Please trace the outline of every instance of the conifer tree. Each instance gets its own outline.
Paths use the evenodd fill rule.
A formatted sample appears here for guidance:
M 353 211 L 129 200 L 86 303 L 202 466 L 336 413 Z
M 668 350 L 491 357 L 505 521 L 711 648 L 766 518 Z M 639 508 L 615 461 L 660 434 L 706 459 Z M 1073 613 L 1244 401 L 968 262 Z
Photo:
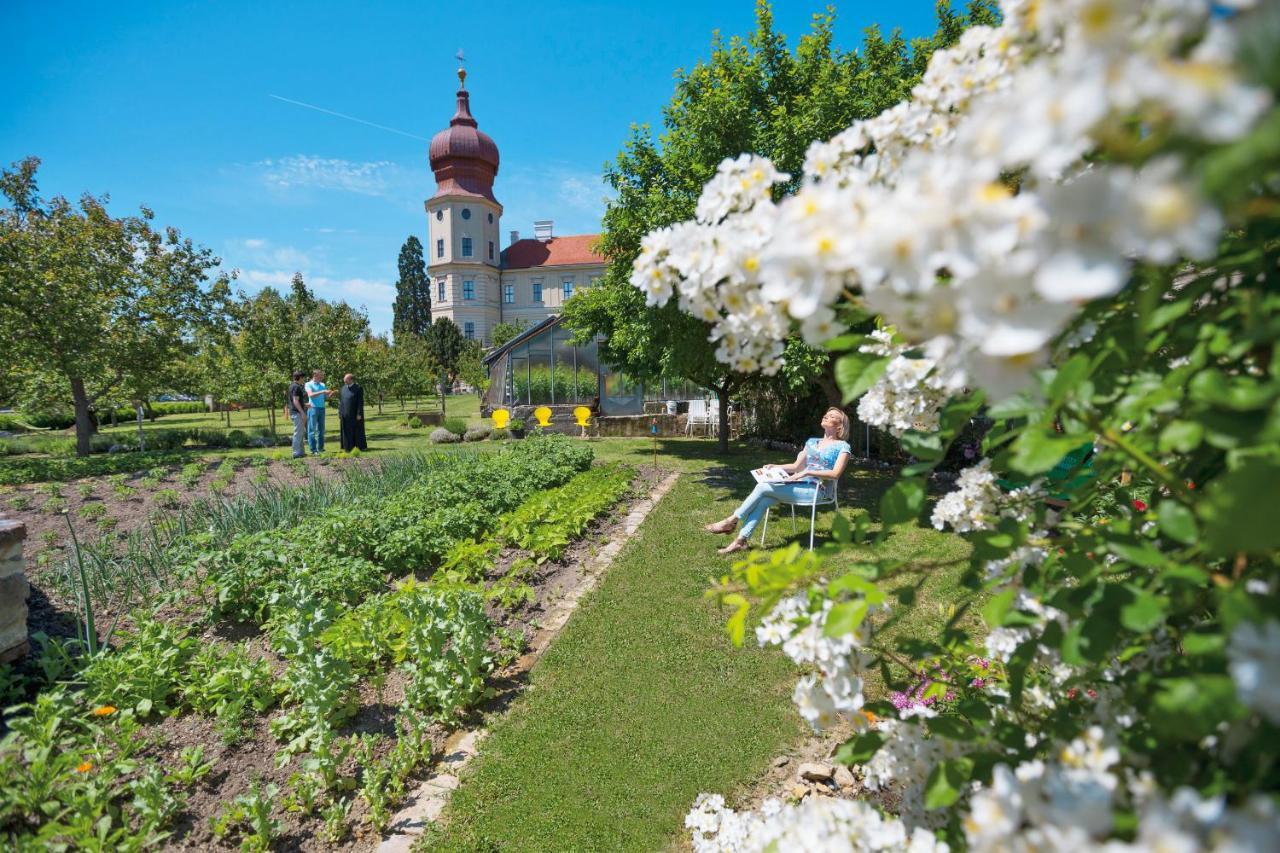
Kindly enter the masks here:
M 402 339 L 404 335 L 411 334 L 420 337 L 427 335 L 431 325 L 430 281 L 426 273 L 421 242 L 415 235 L 410 235 L 401 248 L 398 261 L 399 278 L 396 284 L 397 294 L 394 305 L 393 330 L 397 339 Z

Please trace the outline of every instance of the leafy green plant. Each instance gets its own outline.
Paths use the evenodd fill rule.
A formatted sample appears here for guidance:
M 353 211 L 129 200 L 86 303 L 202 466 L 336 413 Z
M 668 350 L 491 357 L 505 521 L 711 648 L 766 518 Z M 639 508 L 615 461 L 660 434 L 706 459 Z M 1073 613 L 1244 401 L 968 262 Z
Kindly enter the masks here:
M 96 490 L 96 485 L 91 482 L 84 482 L 76 485 L 76 490 L 79 496 L 83 499 L 87 499 L 93 496 Z
M 198 640 L 190 636 L 185 629 L 173 624 L 149 619 L 141 622 L 134 634 L 125 636 L 115 649 L 105 649 L 94 656 L 80 673 L 86 685 L 86 697 L 93 703 L 131 709 L 140 718 L 165 713 L 176 708 L 189 663 L 200 647 Z
M 442 428 L 460 437 L 466 433 L 467 429 L 467 424 L 465 420 L 460 418 L 445 418 L 441 424 Z
M 138 481 L 139 486 L 147 490 L 152 490 L 159 486 L 161 482 L 160 478 L 156 478 L 149 476 L 145 476 Z
M 119 519 L 108 515 L 104 515 L 96 520 L 96 527 L 100 532 L 105 533 L 109 532 L 115 529 L 119 523 Z
M 241 841 L 241 849 L 253 853 L 265 853 L 283 829 L 283 823 L 272 816 L 272 804 L 280 793 L 276 784 L 269 784 L 263 789 L 260 779 L 254 779 L 247 792 L 236 797 L 212 822 L 212 830 L 215 837 L 226 838 L 237 834 Z
M 33 502 L 31 496 L 24 494 L 19 494 L 11 497 L 8 502 L 10 507 L 17 511 L 23 511 L 29 508 Z
M 62 513 L 66 511 L 68 506 L 67 501 L 62 498 L 49 498 L 41 507 L 41 512 L 52 515 Z
M 175 508 L 180 505 L 180 498 L 179 493 L 176 489 L 170 488 L 157 490 L 153 496 L 154 499 L 159 506 L 167 508 Z
M 214 763 L 205 759 L 204 745 L 184 746 L 178 754 L 178 765 L 171 773 L 169 778 L 174 782 L 185 787 L 190 787 L 207 777 L 214 767 Z

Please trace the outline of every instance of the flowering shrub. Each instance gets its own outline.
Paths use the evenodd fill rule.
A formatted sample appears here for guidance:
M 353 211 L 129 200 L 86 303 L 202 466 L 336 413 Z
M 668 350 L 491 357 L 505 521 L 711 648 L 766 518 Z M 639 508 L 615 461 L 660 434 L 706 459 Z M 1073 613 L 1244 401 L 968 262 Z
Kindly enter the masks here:
M 867 790 L 893 789 L 897 815 L 819 800 L 739 814 L 704 795 L 687 818 L 696 849 L 910 849 L 1039 850 L 1263 849 L 1280 833 L 1274 796 L 1280 786 L 1280 634 L 1275 507 L 1280 499 L 1279 207 L 1280 139 L 1280 6 L 1243 1 L 1216 8 L 1200 0 L 1007 0 L 1001 26 L 967 30 L 956 47 L 936 53 L 910 100 L 811 147 L 796 194 L 775 201 L 773 186 L 786 178 L 752 154 L 725 163 L 705 189 L 696 220 L 648 234 L 632 280 L 654 305 L 671 300 L 711 325 L 719 359 L 739 370 L 775 373 L 791 331 L 840 353 L 836 377 L 863 419 L 893 431 L 916 461 L 880 502 L 881 536 L 926 516 L 924 479 L 972 416 L 983 410 L 993 422 L 977 461 L 928 515 L 934 526 L 961 532 L 974 543 L 963 612 L 980 609 L 989 632 L 971 635 L 957 616 L 933 643 L 892 644 L 876 630 L 900 617 L 879 586 L 898 566 L 867 561 L 842 578 L 825 577 L 822 556 L 791 550 L 749 557 L 721 580 L 716 593 L 734 609 L 729 631 L 740 641 L 753 606 L 766 613 L 757 633 L 807 668 L 794 696 L 801 714 L 817 729 L 843 714 L 860 730 L 836 757 L 856 768 Z M 867 703 L 861 685 L 871 665 L 912 701 Z M 1059 460 L 1090 444 L 1089 476 L 1056 476 Z M 954 666 L 984 657 L 1005 674 L 992 685 Z M 829 552 L 867 537 L 838 518 Z M 918 661 L 937 677 L 915 701 Z M 874 315 L 880 331 L 869 337 L 846 333 Z

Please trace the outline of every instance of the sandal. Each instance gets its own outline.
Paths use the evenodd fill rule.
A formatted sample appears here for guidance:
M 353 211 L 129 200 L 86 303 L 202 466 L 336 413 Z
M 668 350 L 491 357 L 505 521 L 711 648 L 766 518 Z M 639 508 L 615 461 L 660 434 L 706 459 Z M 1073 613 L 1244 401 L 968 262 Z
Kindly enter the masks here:
M 735 518 L 726 526 L 726 521 L 720 521 L 705 525 L 703 530 L 715 534 L 725 534 L 733 531 L 737 526 L 737 519 Z
M 725 555 L 741 551 L 748 550 L 750 546 L 747 541 L 741 538 L 737 538 L 727 546 L 718 549 L 718 554 Z

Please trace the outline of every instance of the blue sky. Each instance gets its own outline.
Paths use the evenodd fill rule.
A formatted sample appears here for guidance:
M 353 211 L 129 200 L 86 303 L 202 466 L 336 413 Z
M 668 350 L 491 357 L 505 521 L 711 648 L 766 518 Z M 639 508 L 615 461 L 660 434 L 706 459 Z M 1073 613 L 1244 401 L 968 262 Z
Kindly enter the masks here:
M 445 126 L 454 109 L 456 50 L 465 50 L 474 115 L 499 146 L 502 161 L 494 193 L 504 205 L 503 230 L 531 233 L 534 218 L 553 218 L 559 234 L 596 232 L 603 207 L 600 166 L 617 153 L 633 122 L 656 123 L 673 87 L 672 72 L 708 55 L 712 33 L 747 34 L 753 26 L 753 2 L 550 2 L 451 4 L 427 0 L 365 3 L 237 2 L 63 2 L 0 0 L 0 29 L 7 34 L 0 58 L 0 162 L 39 155 L 42 194 L 109 193 L 116 214 L 132 213 L 141 203 L 240 270 L 239 286 L 251 292 L 269 284 L 283 285 L 299 269 L 320 295 L 366 306 L 376 332 L 390 328 L 397 253 L 408 233 L 426 233 L 422 201 L 434 191 L 424 141 Z M 838 3 L 838 42 L 846 47 L 860 43 L 862 29 L 875 21 L 913 37 L 933 31 L 933 2 Z M 777 28 L 795 39 L 825 3 L 775 3 Z M 322 107 L 409 134 L 377 129 L 278 100 L 271 95 Z

